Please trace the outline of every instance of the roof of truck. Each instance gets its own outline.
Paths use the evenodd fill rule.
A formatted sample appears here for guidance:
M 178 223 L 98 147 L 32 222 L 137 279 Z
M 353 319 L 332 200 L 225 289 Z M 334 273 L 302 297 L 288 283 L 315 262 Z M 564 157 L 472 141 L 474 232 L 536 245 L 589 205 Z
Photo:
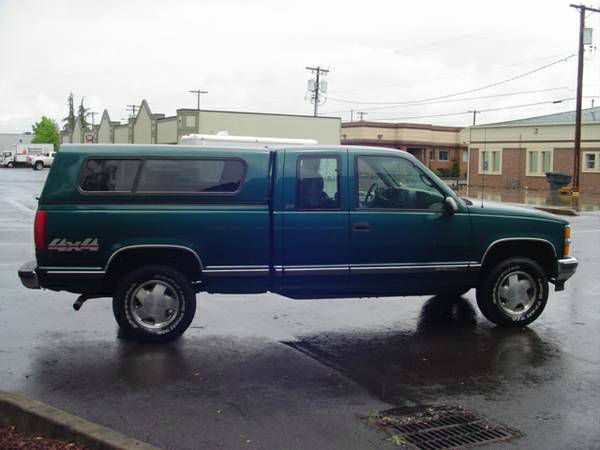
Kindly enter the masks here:
M 281 150 L 288 149 L 312 151 L 342 151 L 350 148 L 376 152 L 389 151 L 400 151 L 402 150 L 386 147 L 362 146 L 334 145 L 310 145 L 302 146 L 276 145 L 249 147 L 238 148 L 229 146 L 217 146 L 158 144 L 62 144 L 61 151 L 72 153 L 101 154 L 146 154 L 153 155 L 158 154 L 163 156 L 166 152 L 175 156 L 181 156 L 190 153 L 214 151 L 235 152 L 248 152 L 267 153 L 271 150 Z

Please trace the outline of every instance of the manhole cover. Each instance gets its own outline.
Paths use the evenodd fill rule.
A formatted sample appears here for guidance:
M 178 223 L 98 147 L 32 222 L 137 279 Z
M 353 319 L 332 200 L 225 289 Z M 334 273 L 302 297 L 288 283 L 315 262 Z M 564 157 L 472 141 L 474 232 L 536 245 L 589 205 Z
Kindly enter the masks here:
M 474 414 L 460 407 L 450 406 L 430 406 L 432 407 L 398 408 L 370 414 L 368 418 L 368 422 L 377 426 L 391 436 L 387 440 L 400 446 L 428 450 L 457 449 L 470 447 L 522 437 L 522 433 Z

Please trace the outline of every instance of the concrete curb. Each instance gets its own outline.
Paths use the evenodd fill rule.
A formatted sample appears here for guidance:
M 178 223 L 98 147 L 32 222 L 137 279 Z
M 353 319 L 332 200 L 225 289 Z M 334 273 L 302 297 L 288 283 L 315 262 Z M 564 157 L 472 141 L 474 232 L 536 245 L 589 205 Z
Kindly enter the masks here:
M 104 450 L 159 450 L 158 448 L 109 429 L 43 403 L 21 395 L 0 391 L 0 426 L 13 426 L 21 433 L 32 435 L 43 435 L 44 437 L 76 442 L 87 446 L 91 449 Z

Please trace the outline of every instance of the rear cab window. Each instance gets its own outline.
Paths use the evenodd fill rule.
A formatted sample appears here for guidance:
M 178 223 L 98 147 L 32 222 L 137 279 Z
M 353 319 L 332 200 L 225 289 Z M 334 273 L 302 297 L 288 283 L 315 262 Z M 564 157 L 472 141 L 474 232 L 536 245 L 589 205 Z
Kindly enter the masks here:
M 137 159 L 113 158 L 109 159 L 97 158 L 90 158 L 85 161 L 80 175 L 79 188 L 81 192 L 89 194 L 108 193 L 171 194 L 175 193 L 198 194 L 224 194 L 233 195 L 239 192 L 244 181 L 247 166 L 243 160 L 236 158 L 143 158 Z

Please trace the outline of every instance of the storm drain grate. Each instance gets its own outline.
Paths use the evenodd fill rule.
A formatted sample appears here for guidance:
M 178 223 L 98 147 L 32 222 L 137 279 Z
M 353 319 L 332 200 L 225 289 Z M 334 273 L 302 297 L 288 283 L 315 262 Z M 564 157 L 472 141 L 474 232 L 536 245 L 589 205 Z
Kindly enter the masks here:
M 430 406 L 432 407 L 409 408 L 397 408 L 369 415 L 368 421 L 376 425 L 391 436 L 388 440 L 398 445 L 403 445 L 409 448 L 428 450 L 457 449 L 470 447 L 522 437 L 522 433 L 478 416 L 458 406 Z

